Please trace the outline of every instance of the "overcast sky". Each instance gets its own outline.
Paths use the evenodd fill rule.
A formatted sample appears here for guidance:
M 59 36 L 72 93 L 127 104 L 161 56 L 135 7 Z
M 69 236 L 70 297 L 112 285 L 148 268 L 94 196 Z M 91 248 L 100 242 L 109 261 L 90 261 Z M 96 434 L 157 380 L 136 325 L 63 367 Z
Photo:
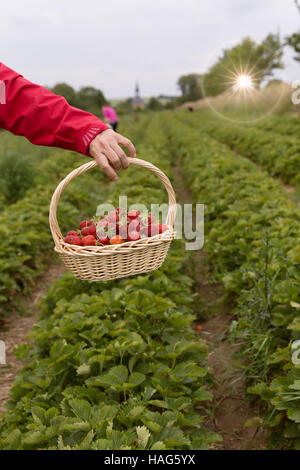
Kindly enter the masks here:
M 102 89 L 107 98 L 128 97 L 132 95 L 135 83 L 138 79 L 143 97 L 161 94 L 179 94 L 175 83 L 180 75 L 194 72 L 203 73 L 217 58 L 224 47 L 231 47 L 247 36 L 260 41 L 270 32 L 280 31 L 283 36 L 300 29 L 300 18 L 293 0 L 105 0 L 0 0 L 0 60 L 34 82 L 50 86 L 63 80 L 75 87 L 90 85 Z M 285 56 L 286 70 L 276 74 L 288 80 L 300 79 L 300 64 L 292 60 L 293 52 L 287 52 Z

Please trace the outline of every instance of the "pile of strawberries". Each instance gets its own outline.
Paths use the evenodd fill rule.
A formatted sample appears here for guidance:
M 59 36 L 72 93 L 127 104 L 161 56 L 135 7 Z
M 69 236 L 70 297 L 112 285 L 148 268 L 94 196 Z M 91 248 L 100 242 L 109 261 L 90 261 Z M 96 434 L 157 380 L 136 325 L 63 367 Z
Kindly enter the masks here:
M 111 244 L 111 245 L 120 244 L 127 241 L 136 241 L 142 238 L 146 238 L 163 233 L 168 229 L 167 225 L 160 223 L 156 223 L 154 215 L 148 214 L 142 214 L 136 210 L 131 210 L 127 213 L 125 209 L 119 207 L 112 211 L 105 217 L 97 217 L 92 220 L 85 220 L 80 223 L 79 230 L 73 230 L 69 231 L 64 239 L 65 242 L 73 245 L 84 246 L 106 245 Z

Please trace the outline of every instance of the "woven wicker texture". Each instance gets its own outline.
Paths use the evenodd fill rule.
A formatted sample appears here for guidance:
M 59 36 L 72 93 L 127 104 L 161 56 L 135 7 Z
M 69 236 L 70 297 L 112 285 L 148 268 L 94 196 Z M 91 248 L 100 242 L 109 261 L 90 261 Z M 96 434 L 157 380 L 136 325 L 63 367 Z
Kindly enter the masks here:
M 134 158 L 129 158 L 130 163 L 148 169 L 158 177 L 164 185 L 167 191 L 169 199 L 169 205 L 166 223 L 168 230 L 162 234 L 132 242 L 126 242 L 118 245 L 114 245 L 83 247 L 68 244 L 64 242 L 64 238 L 59 227 L 56 214 L 59 200 L 63 191 L 70 182 L 76 177 L 97 166 L 96 162 L 92 161 L 81 166 L 74 170 L 65 177 L 57 187 L 51 199 L 49 215 L 49 220 L 51 231 L 55 245 L 55 250 L 61 257 L 67 269 L 71 271 L 75 277 L 83 280 L 96 281 L 105 281 L 152 271 L 161 266 L 167 254 L 170 244 L 174 237 L 174 222 L 176 214 L 176 200 L 174 191 L 168 178 L 161 170 L 150 163 L 140 159 Z

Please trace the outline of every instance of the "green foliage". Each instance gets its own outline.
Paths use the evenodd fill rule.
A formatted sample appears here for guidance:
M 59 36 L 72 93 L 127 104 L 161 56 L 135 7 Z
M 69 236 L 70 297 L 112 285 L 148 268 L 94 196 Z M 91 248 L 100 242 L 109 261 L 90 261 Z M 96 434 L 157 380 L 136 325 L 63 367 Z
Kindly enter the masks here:
M 0 318 L 9 311 L 17 293 L 27 291 L 33 284 L 36 277 L 43 271 L 51 256 L 53 245 L 48 219 L 49 203 L 53 192 L 59 180 L 80 163 L 69 154 L 58 153 L 42 163 L 37 186 L 32 189 L 28 190 L 24 198 L 4 209 L 0 216 L 0 233 L 1 237 L 0 254 Z M 96 192 L 99 183 L 90 173 L 77 180 L 65 191 L 59 206 L 58 214 L 63 232 L 73 226 L 75 221 L 79 221 L 80 216 L 78 210 L 94 213 L 97 205 L 100 201 L 91 200 L 91 192 Z M 104 178 L 100 172 L 100 178 Z
M 183 273 L 184 259 L 181 246 L 176 243 L 162 269 L 147 274 L 106 283 L 91 283 L 78 280 L 68 273 L 54 283 L 43 303 L 42 314 L 31 335 L 35 343 L 31 349 L 20 347 L 18 355 L 25 359 L 25 366 L 20 372 L 11 391 L 8 409 L 0 426 L 0 449 L 114 450 L 143 449 L 151 450 L 184 449 L 207 449 L 221 437 L 206 429 L 207 406 L 212 397 L 207 389 L 207 346 L 195 336 L 190 324 L 194 318 L 191 307 L 190 279 Z M 111 200 L 117 199 L 120 189 L 126 185 L 129 196 L 137 200 L 144 198 L 149 201 L 161 202 L 166 194 L 157 178 L 150 175 L 146 182 L 139 169 L 132 168 L 112 187 Z M 152 123 L 144 140 L 143 156 L 155 162 L 156 151 L 165 147 L 166 139 L 158 123 Z M 170 161 L 166 157 L 161 166 L 168 170 Z M 131 186 L 132 177 L 137 184 Z M 154 143 L 150 151 L 150 139 Z
M 215 272 L 216 277 L 223 285 L 226 293 L 236 305 L 234 312 L 236 316 L 231 326 L 232 341 L 241 345 L 241 353 L 248 358 L 245 370 L 250 387 L 249 392 L 258 395 L 267 407 L 265 425 L 276 428 L 280 436 L 296 438 L 295 447 L 300 437 L 299 418 L 299 366 L 292 364 L 291 342 L 299 338 L 300 324 L 299 320 L 300 244 L 300 211 L 298 206 L 289 200 L 285 192 L 278 183 L 248 160 L 234 155 L 227 147 L 196 128 L 199 123 L 199 114 L 191 117 L 189 123 L 194 120 L 194 128 L 169 119 L 170 140 L 173 144 L 173 152 L 180 158 L 186 179 L 197 202 L 206 203 L 205 248 Z
M 0 163 L 0 182 L 1 192 L 5 199 L 6 203 L 10 204 L 15 202 L 24 196 L 27 190 L 32 187 L 36 174 L 36 169 L 31 156 L 20 154 L 12 154 L 12 152 L 7 152 L 5 156 L 2 156 Z
M 189 101 L 195 101 L 202 98 L 203 96 L 202 92 L 201 85 L 202 76 L 194 73 L 194 74 L 183 75 L 178 79 L 177 84 L 181 92 L 182 96 L 177 102 L 182 103 Z
M 283 50 L 279 35 L 269 34 L 261 43 L 257 43 L 248 37 L 231 49 L 225 49 L 222 55 L 218 60 L 203 77 L 203 86 L 206 96 L 215 96 L 225 91 L 234 85 L 234 79 L 237 75 L 249 73 L 254 79 L 255 84 L 259 86 L 262 81 L 267 77 L 272 75 L 274 69 L 283 68 L 282 60 Z
M 72 87 L 66 83 L 58 83 L 53 87 L 51 91 L 56 94 L 64 97 L 71 106 L 75 106 L 77 105 L 76 96 L 76 92 L 73 87 Z
M 159 111 L 163 109 L 164 107 L 162 103 L 157 98 L 153 97 L 152 97 L 147 104 L 147 109 L 149 109 L 151 111 Z
M 101 111 L 101 107 L 106 104 L 106 100 L 102 92 L 102 91 L 90 86 L 91 87 L 82 87 L 78 92 L 76 98 L 77 107 L 83 109 L 92 113 L 96 115 L 99 115 Z
M 294 57 L 295 60 L 299 62 L 300 60 L 300 33 L 299 31 L 295 33 L 294 33 L 287 37 L 286 38 L 286 44 L 292 48 L 296 54 Z M 295 0 L 295 3 L 299 11 L 300 11 L 300 6 L 298 2 L 298 0 Z
M 91 86 L 85 87 L 81 87 L 78 91 L 74 90 L 71 86 L 65 83 L 58 83 L 51 89 L 54 93 L 62 96 L 73 106 L 87 111 L 98 116 L 101 112 L 101 107 L 107 102 L 102 91 Z
M 239 125 L 222 119 L 218 119 L 212 114 L 205 110 L 197 115 L 197 121 L 191 117 L 190 122 L 198 127 L 201 121 L 201 131 L 210 134 L 244 156 L 246 156 L 266 169 L 273 176 L 278 176 L 282 178 L 283 182 L 293 184 L 300 184 L 300 178 L 298 168 L 300 168 L 300 139 L 296 133 L 299 127 L 297 120 L 288 119 L 286 120 L 274 118 L 269 122 L 264 121 L 260 126 L 254 125 Z M 293 135 L 284 135 L 289 125 L 293 131 Z M 265 125 L 267 128 L 270 132 L 265 132 Z

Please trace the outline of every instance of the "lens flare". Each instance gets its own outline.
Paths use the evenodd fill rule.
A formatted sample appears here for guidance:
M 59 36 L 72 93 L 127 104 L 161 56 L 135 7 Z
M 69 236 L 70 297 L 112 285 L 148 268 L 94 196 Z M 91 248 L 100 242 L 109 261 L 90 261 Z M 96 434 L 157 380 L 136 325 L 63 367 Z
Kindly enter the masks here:
M 237 77 L 234 86 L 235 89 L 240 90 L 250 90 L 254 88 L 254 86 L 252 78 L 250 75 L 242 74 L 238 76 Z

